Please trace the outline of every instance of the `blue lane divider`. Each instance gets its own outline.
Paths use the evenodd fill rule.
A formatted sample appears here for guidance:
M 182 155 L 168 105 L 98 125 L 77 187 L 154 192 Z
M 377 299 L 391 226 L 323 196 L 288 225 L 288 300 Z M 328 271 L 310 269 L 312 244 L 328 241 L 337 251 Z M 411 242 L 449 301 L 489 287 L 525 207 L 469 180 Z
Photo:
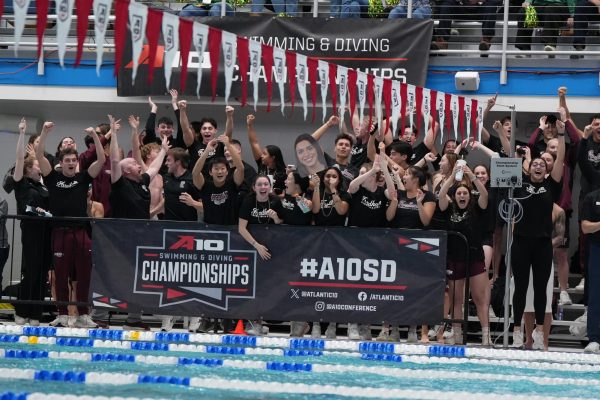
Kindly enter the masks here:
M 317 339 L 291 339 L 289 343 L 290 349 L 325 349 L 325 340 Z
M 93 339 L 114 340 L 122 340 L 124 331 L 120 330 L 94 329 L 96 330 L 89 330 L 89 337 Z
M 402 358 L 400 355 L 380 354 L 365 353 L 361 355 L 361 359 L 365 360 L 374 361 L 385 361 L 398 362 L 402 362 Z
M 290 350 L 284 349 L 283 351 L 283 355 L 286 356 L 296 357 L 301 356 L 323 356 L 323 352 L 322 351 L 302 350 Z
M 180 357 L 178 360 L 178 364 L 183 365 L 201 365 L 210 367 L 221 366 L 223 365 L 223 360 L 221 359 L 212 359 L 194 358 Z
M 366 342 L 360 342 L 359 345 L 359 352 L 372 353 L 394 353 L 395 349 L 394 344 L 388 343 Z
M 145 383 L 166 384 L 171 384 L 189 386 L 190 384 L 190 378 L 188 377 L 181 378 L 181 377 L 157 376 L 143 375 L 138 376 L 138 383 L 142 383 L 147 384 Z
M 214 346 L 206 346 L 206 352 L 209 353 L 223 354 L 240 355 L 245 355 L 245 349 L 240 347 L 236 347 Z
M 57 330 L 57 328 L 53 327 L 33 327 L 25 326 L 27 327 L 23 327 L 22 334 L 26 336 L 56 336 Z
M 312 364 L 304 363 L 297 363 L 275 362 L 266 362 L 266 370 L 284 371 L 295 372 L 312 372 Z
M 28 393 L 21 393 L 7 392 L 4 392 L 0 393 L 0 400 L 26 400 L 28 395 Z
M 0 342 L 18 342 L 19 338 L 19 336 L 17 335 L 10 335 L 0 334 Z
M 94 362 L 108 361 L 111 362 L 117 361 L 118 362 L 136 362 L 134 355 L 120 354 L 114 354 L 108 353 L 104 354 L 98 353 L 93 353 L 91 356 L 91 361 Z
M 41 370 L 35 372 L 34 380 L 43 381 L 57 381 L 62 382 L 83 383 L 85 382 L 86 374 L 84 371 L 79 373 L 71 371 L 57 371 Z
M 39 351 L 35 350 L 31 351 L 21 350 L 6 350 L 5 354 L 5 358 L 31 359 L 44 358 L 48 358 L 48 351 Z
M 57 338 L 56 341 L 56 345 L 61 346 L 85 347 L 93 347 L 94 343 L 93 339 L 87 339 L 65 338 Z
M 155 340 L 160 341 L 174 342 L 178 342 L 189 343 L 190 341 L 190 335 L 187 333 L 176 333 L 162 332 L 159 332 L 155 333 Z
M 141 350 L 162 351 L 169 351 L 169 345 L 165 343 L 142 342 L 131 342 L 131 349 L 136 350 Z
M 247 346 L 256 347 L 257 343 L 257 337 L 250 336 L 230 335 L 225 335 L 222 339 L 222 344 L 226 344 L 243 345 Z
M 431 356 L 459 357 L 466 357 L 465 351 L 465 347 L 455 346 L 433 345 L 428 348 L 428 354 Z

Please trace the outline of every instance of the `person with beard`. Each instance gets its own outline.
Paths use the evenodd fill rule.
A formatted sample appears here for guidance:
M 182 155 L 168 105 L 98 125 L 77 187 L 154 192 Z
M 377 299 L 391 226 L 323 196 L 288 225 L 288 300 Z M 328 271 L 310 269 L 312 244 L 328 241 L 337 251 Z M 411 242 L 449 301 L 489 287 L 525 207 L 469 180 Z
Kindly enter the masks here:
M 36 150 L 36 157 L 39 162 L 41 171 L 50 194 L 49 211 L 56 217 L 76 217 L 83 218 L 87 217 L 87 197 L 89 186 L 99 174 L 105 161 L 105 155 L 98 136 L 93 128 L 87 128 L 86 132 L 93 138 L 96 149 L 96 159 L 86 171 L 77 172 L 78 164 L 78 155 L 76 150 L 71 147 L 61 150 L 59 157 L 60 173 L 54 169 L 44 155 L 44 151 L 46 139 L 54 124 L 50 122 L 45 124 L 40 137 L 39 145 Z M 81 222 L 61 222 L 54 224 L 52 232 L 52 250 L 54 254 L 54 265 L 56 280 L 56 295 L 58 301 L 69 301 L 69 280 L 77 281 L 76 292 L 77 301 L 87 303 L 92 264 L 91 255 L 91 240 L 87 223 Z M 67 306 L 58 306 L 59 315 L 51 325 L 58 325 L 83 328 L 94 328 L 98 326 L 90 317 L 88 307 L 78 307 L 79 316 L 75 318 L 67 315 Z
M 521 329 L 521 322 L 524 310 L 530 270 L 533 274 L 534 304 L 536 327 L 532 335 L 534 349 L 544 349 L 544 318 L 546 303 L 546 287 L 552 267 L 552 215 L 553 205 L 560 195 L 562 186 L 561 182 L 565 150 L 565 124 L 561 121 L 556 121 L 559 143 L 555 167 L 549 172 L 545 160 L 539 157 L 533 158 L 529 166 L 529 176 L 524 175 L 522 188 L 515 188 L 514 197 L 518 203 L 517 218 L 514 223 L 514 236 L 511 257 L 512 268 L 515 284 L 515 290 L 513 296 L 514 318 L 513 344 L 516 348 L 523 346 L 523 337 Z

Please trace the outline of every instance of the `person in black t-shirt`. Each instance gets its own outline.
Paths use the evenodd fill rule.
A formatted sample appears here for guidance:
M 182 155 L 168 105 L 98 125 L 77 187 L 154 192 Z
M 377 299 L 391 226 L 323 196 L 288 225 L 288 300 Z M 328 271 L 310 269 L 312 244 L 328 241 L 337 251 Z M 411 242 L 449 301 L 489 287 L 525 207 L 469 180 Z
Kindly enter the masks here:
M 513 296 L 514 320 L 513 345 L 520 347 L 523 343 L 521 327 L 521 321 L 524 310 L 530 270 L 533 274 L 534 304 L 536 327 L 533 335 L 533 349 L 545 349 L 544 342 L 544 322 L 546 303 L 546 286 L 551 273 L 553 252 L 552 247 L 552 217 L 553 203 L 557 201 L 562 189 L 562 176 L 565 151 L 565 141 L 564 137 L 565 127 L 564 123 L 560 120 L 556 122 L 559 143 L 555 166 L 547 177 L 547 163 L 541 158 L 533 158 L 529 166 L 529 176 L 523 176 L 523 187 L 515 189 L 514 194 L 518 206 L 514 228 L 514 237 L 511 256 L 515 287 Z
M 255 115 L 247 115 L 247 130 L 249 142 L 252 150 L 253 156 L 257 164 L 259 174 L 263 174 L 269 178 L 275 194 L 281 196 L 285 189 L 285 180 L 287 177 L 287 169 L 282 155 L 281 150 L 278 146 L 268 145 L 263 148 L 260 145 L 254 127 Z
M 168 91 L 171 95 L 171 103 L 178 124 L 177 131 L 177 135 L 173 137 L 174 129 L 174 123 L 172 119 L 164 116 L 160 118 L 156 121 L 158 106 L 152 101 L 151 97 L 148 97 L 148 101 L 151 107 L 151 111 L 146 123 L 144 131 L 145 133 L 142 140 L 144 145 L 150 143 L 155 143 L 161 146 L 162 138 L 166 136 L 171 147 L 184 147 L 183 134 L 182 127 L 180 121 L 180 111 L 178 107 L 178 92 L 174 88 Z M 156 132 L 158 131 L 158 138 Z
M 324 172 L 322 181 L 317 173 L 312 178 L 312 183 L 314 187 L 312 201 L 312 211 L 314 215 L 314 223 L 318 226 L 344 226 L 349 208 L 351 198 L 349 194 L 343 190 L 343 180 L 341 172 L 337 167 L 329 167 Z
M 587 256 L 588 262 L 586 266 L 587 271 L 586 282 L 588 289 L 588 306 L 587 335 L 589 339 L 589 343 L 583 351 L 587 353 L 600 353 L 600 250 L 600 188 L 587 194 L 583 201 L 582 214 L 580 215 L 582 232 L 587 236 L 588 246 L 588 251 Z
M 77 172 L 78 166 L 78 155 L 76 150 L 71 147 L 66 148 L 60 152 L 59 157 L 60 173 L 54 169 L 44 155 L 46 138 L 53 127 L 53 122 L 46 122 L 42 131 L 39 145 L 36 150 L 36 155 L 50 195 L 49 210 L 56 217 L 87 217 L 87 197 L 89 186 L 99 174 L 105 161 L 105 155 L 99 138 L 93 127 L 89 127 L 85 131 L 93 138 L 96 149 L 96 160 L 84 172 Z M 87 303 L 92 263 L 91 256 L 91 239 L 86 225 L 80 222 L 72 223 L 66 223 L 62 222 L 54 225 L 52 233 L 52 250 L 54 254 L 54 265 L 56 280 L 56 296 L 58 301 L 70 301 L 69 281 L 77 281 L 76 288 L 76 298 L 78 302 Z M 93 328 L 97 327 L 89 315 L 88 307 L 78 307 L 78 318 L 68 316 L 67 306 L 58 306 L 59 315 L 52 325 L 75 326 L 81 328 Z
M 293 225 L 310 225 L 312 221 L 312 201 L 304 197 L 305 194 L 309 186 L 309 181 L 308 177 L 301 177 L 299 173 L 295 172 L 290 172 L 285 182 L 286 187 L 285 196 L 281 199 L 282 207 L 282 213 L 281 217 L 284 224 Z
M 453 172 L 443 184 L 439 193 L 439 206 L 442 211 L 447 211 L 447 224 L 448 230 L 458 232 L 466 236 L 468 248 L 468 264 L 465 256 L 466 250 L 463 241 L 455 235 L 449 235 L 447 262 L 449 272 L 449 290 L 450 302 L 454 308 L 453 317 L 460 320 L 463 316 L 465 279 L 469 277 L 469 288 L 477 309 L 477 313 L 482 327 L 482 344 L 486 346 L 491 344 L 489 333 L 489 308 L 490 288 L 489 281 L 486 275 L 485 262 L 481 238 L 487 222 L 482 216 L 482 211 L 488 207 L 488 194 L 484 185 L 467 166 L 456 165 Z M 449 191 L 455 184 L 455 174 L 461 170 L 475 186 L 479 194 L 477 198 L 471 196 L 471 186 L 465 183 L 458 183 L 452 196 L 449 195 Z M 462 343 L 462 334 L 460 324 L 452 324 L 455 343 Z
M 204 222 L 208 224 L 233 225 L 237 222 L 236 210 L 238 202 L 238 188 L 243 183 L 244 177 L 244 170 L 241 158 L 230 143 L 227 135 L 220 135 L 218 140 L 214 139 L 209 142 L 205 151 L 197 161 L 192 173 L 195 186 L 199 189 L 202 200 L 204 212 Z M 232 158 L 233 164 L 235 168 L 232 175 L 229 174 L 227 160 L 223 157 L 215 157 L 210 162 L 209 171 L 210 179 L 206 179 L 203 172 L 205 163 L 209 153 L 215 149 L 218 145 L 224 143 Z
M 386 212 L 386 218 L 389 222 L 389 226 L 394 228 L 413 229 L 422 229 L 428 226 L 430 222 L 436 207 L 436 200 L 434 195 L 430 192 L 421 190 L 421 188 L 426 182 L 425 174 L 421 168 L 417 167 L 411 166 L 405 172 L 396 195 L 391 197 L 390 204 L 395 204 L 395 206 L 389 207 Z
M 239 189 L 239 197 L 240 199 L 247 194 L 251 189 L 252 182 L 257 173 L 256 169 L 249 164 L 243 161 L 242 154 L 242 146 L 239 140 L 235 139 L 231 139 L 230 142 L 232 146 L 233 151 L 238 154 L 239 158 L 242 159 L 242 163 L 244 167 L 244 180 L 242 184 Z M 235 168 L 232 157 L 232 153 L 225 147 L 225 158 L 227 159 L 230 172 L 230 174 L 234 174 Z
M 200 194 L 193 182 L 192 174 L 188 171 L 189 156 L 185 150 L 181 148 L 173 148 L 168 150 L 165 164 L 168 168 L 168 172 L 163 178 L 164 182 L 165 216 L 165 220 L 192 221 L 198 221 L 198 216 L 196 208 L 200 206 L 199 202 Z

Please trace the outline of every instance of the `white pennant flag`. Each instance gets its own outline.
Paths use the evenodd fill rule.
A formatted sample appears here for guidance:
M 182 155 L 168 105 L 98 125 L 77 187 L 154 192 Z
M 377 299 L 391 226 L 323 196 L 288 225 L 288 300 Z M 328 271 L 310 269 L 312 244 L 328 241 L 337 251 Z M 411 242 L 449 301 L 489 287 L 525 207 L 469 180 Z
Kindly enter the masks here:
M 469 99 L 465 99 L 465 104 L 464 106 L 465 110 L 466 130 L 466 138 L 468 139 L 470 138 L 471 128 L 471 117 L 472 107 L 471 103 Z
M 198 56 L 197 79 L 197 87 L 196 89 L 197 97 L 200 97 L 200 91 L 202 79 L 202 75 L 204 59 L 205 50 L 207 45 L 208 35 L 208 26 L 198 22 L 194 22 L 193 27 L 193 35 L 192 40 L 195 49 Z
M 382 126 L 383 118 L 382 103 L 383 87 L 383 78 L 379 77 L 374 77 L 374 81 L 375 107 L 377 121 L 378 125 L 378 130 L 381 132 L 386 128 Z
M 423 115 L 424 125 L 424 129 L 422 133 L 427 134 L 429 127 L 429 119 L 431 112 L 430 108 L 431 100 L 431 94 L 430 89 L 426 88 L 423 88 L 422 93 L 423 93 L 422 102 L 422 110 L 420 110 L 422 115 Z
M 169 90 L 170 86 L 170 80 L 175 57 L 179 57 L 179 18 L 177 15 L 164 12 L 162 20 L 162 31 L 164 42 L 164 71 L 166 83 L 166 89 Z M 177 66 L 179 66 L 179 58 L 177 60 Z
M 392 108 L 391 123 L 393 136 L 396 137 L 398 133 L 398 123 L 400 118 L 402 98 L 401 100 L 401 86 L 399 81 L 393 79 L 392 83 L 391 94 L 391 104 Z M 399 128 L 402 129 L 402 127 Z
M 75 0 L 56 0 L 57 23 L 56 28 L 57 29 L 56 36 L 58 48 L 58 53 L 60 66 L 64 68 L 64 56 L 66 52 L 66 42 L 70 28 L 72 19 L 72 13 Z
M 409 117 L 409 121 L 411 130 L 413 129 L 414 123 L 414 116 L 416 109 L 416 89 L 414 85 L 408 84 L 407 85 L 407 112 Z
M 233 71 L 236 64 L 237 44 L 237 35 L 229 32 L 223 31 L 222 34 L 222 47 L 224 64 L 225 82 L 225 104 L 229 105 L 228 101 L 229 99 L 233 77 Z
M 286 63 L 285 50 L 275 47 L 273 49 L 273 69 L 275 81 L 278 85 L 280 94 L 281 108 L 282 115 L 284 114 L 285 100 L 284 96 L 285 92 L 286 72 Z
M 438 116 L 440 128 L 440 143 L 442 143 L 444 133 L 445 125 L 445 93 L 439 92 L 438 91 L 437 100 L 437 106 Z
M 306 87 L 308 74 L 307 59 L 306 55 L 296 54 L 296 61 L 297 87 L 302 101 L 304 116 L 305 121 L 307 117 L 307 106 L 308 108 L 307 99 L 307 94 Z
M 132 76 L 132 85 L 135 81 L 137 71 L 139 58 L 141 53 L 144 41 L 145 35 L 148 11 L 147 6 L 135 2 L 131 2 L 129 6 L 129 21 L 131 33 L 132 45 L 132 59 L 133 63 Z
M 364 117 L 364 110 L 367 98 L 367 89 L 368 81 L 367 74 L 361 71 L 357 71 L 357 85 L 359 109 L 359 120 L 360 126 L 362 126 Z
M 250 69 L 250 81 L 252 82 L 253 86 L 254 110 L 256 111 L 257 107 L 258 97 L 258 81 L 260 74 L 261 68 L 261 64 L 262 48 L 260 43 L 254 40 L 249 40 L 249 47 Z
M 478 130 L 478 137 L 477 141 L 481 143 L 481 138 L 483 127 L 483 116 L 484 110 L 483 105 L 481 101 L 477 102 Z
M 455 138 L 458 138 L 459 133 L 458 132 L 458 122 L 459 118 L 458 101 L 458 96 L 452 94 L 451 99 L 451 109 L 453 121 L 454 130 L 455 134 Z M 450 139 L 450 135 L 448 135 L 448 139 Z
M 96 72 L 99 77 L 103 58 L 103 52 L 106 32 L 107 30 L 112 4 L 112 0 L 94 0 L 93 5 L 94 21 L 96 52 Z
M 17 55 L 19 45 L 25 25 L 25 21 L 30 2 L 32 0 L 13 0 L 14 26 L 15 55 Z
M 347 85 L 348 77 L 348 68 L 338 65 L 337 70 L 337 81 L 339 93 L 339 98 L 338 96 L 339 102 L 338 107 L 339 113 L 338 113 L 340 120 L 340 127 L 343 123 L 346 106 L 346 102 L 348 91 Z
M 327 109 L 327 96 L 329 85 L 329 65 L 327 61 L 318 60 L 318 70 L 320 82 L 321 90 L 322 107 L 323 115 L 323 122 L 325 121 Z

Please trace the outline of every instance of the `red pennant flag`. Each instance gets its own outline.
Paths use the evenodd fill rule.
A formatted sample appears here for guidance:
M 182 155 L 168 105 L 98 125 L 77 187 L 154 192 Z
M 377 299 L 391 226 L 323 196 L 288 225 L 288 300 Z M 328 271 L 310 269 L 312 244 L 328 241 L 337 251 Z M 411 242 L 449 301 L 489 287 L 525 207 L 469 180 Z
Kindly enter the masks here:
M 291 109 L 292 113 L 293 113 L 295 101 L 295 96 L 296 74 L 296 53 L 288 51 L 286 51 L 287 80 L 288 79 L 290 93 Z
M 422 116 L 422 112 L 423 92 L 423 88 L 416 85 L 415 90 L 416 112 L 415 117 L 417 121 L 417 132 L 416 137 L 418 137 L 420 132 Z
M 387 133 L 389 126 L 389 122 L 391 114 L 391 95 L 392 81 L 389 79 L 383 79 L 383 97 L 385 109 L 385 125 L 384 134 Z
M 157 10 L 152 8 L 148 8 L 148 15 L 146 29 L 146 36 L 149 46 L 149 53 L 148 58 L 149 62 L 148 71 L 148 84 L 151 85 L 153 78 L 153 74 L 155 65 L 156 55 L 159 37 L 162 27 L 162 11 Z
M 270 110 L 272 94 L 272 80 L 273 56 L 273 47 L 263 44 L 262 45 L 262 52 L 263 65 L 265 69 L 265 75 L 267 83 L 267 112 L 271 111 Z
M 401 112 L 400 110 L 401 118 L 400 132 L 399 136 L 401 137 L 403 135 L 405 127 L 406 110 L 407 102 L 407 94 L 408 88 L 406 83 L 401 83 L 400 94 L 401 92 Z M 412 126 L 411 129 L 412 131 Z
M 437 91 L 433 90 L 430 90 L 430 114 L 432 118 L 431 122 L 431 128 L 434 129 L 435 121 L 436 121 L 437 109 Z
M 193 33 L 193 22 L 183 18 L 179 18 L 179 37 L 180 53 L 182 62 L 180 82 L 180 89 L 183 94 L 185 90 L 189 57 L 189 53 L 191 45 L 191 40 Z
M 329 63 L 329 77 L 330 91 L 332 95 L 332 99 L 333 115 L 338 115 L 337 108 L 337 87 L 336 83 L 337 71 L 337 65 L 335 64 Z
M 318 68 L 318 60 L 311 57 L 307 57 L 307 62 L 309 78 L 311 90 L 312 108 L 312 122 L 314 123 L 316 115 L 316 110 L 317 88 L 317 82 L 318 76 L 317 72 Z
M 357 81 L 357 71 L 353 69 L 348 69 L 348 90 L 349 94 L 350 112 L 350 121 L 351 127 L 353 124 L 353 117 L 356 107 L 356 103 Z
M 114 31 L 115 41 L 115 57 L 114 76 L 116 76 L 120 68 L 123 51 L 127 34 L 127 27 L 129 16 L 129 0 L 117 0 L 115 6 L 115 27 Z
M 374 94 L 374 76 L 368 73 L 367 78 L 367 99 L 369 106 L 369 126 L 372 125 L 373 117 Z
M 451 103 L 452 95 L 447 93 L 445 95 L 445 109 L 444 113 L 446 125 L 446 131 L 449 138 L 452 127 L 452 118 Z
M 241 81 L 241 103 L 244 107 L 247 103 L 247 86 L 248 80 L 249 58 L 249 43 L 248 39 L 240 36 L 237 36 L 237 60 L 239 68 L 239 73 Z
M 459 123 L 459 128 L 461 136 L 461 143 L 463 139 L 464 141 L 464 134 L 465 136 L 464 128 L 465 112 L 464 108 L 465 104 L 465 98 L 459 95 L 458 99 L 458 103 Z
M 49 5 L 49 0 L 39 0 L 36 2 L 37 10 L 37 23 L 36 28 L 38 44 L 38 48 L 37 55 L 39 59 L 42 49 L 43 40 L 44 32 L 46 27 Z M 87 24 L 87 17 L 86 22 Z
M 75 66 L 76 68 L 80 63 L 83 49 L 83 45 L 85 40 L 88 26 L 88 19 L 93 0 L 78 0 L 76 9 L 77 17 L 77 35 L 78 39 Z
M 214 102 L 216 95 L 216 91 L 218 74 L 220 54 L 221 44 L 222 31 L 213 27 L 209 27 L 208 39 L 209 53 L 211 65 L 211 78 L 212 100 Z
M 477 120 L 478 114 L 477 116 L 478 105 L 478 101 L 472 98 L 471 103 L 471 121 L 470 121 L 472 125 L 472 137 L 477 138 L 478 130 L 478 124 Z
M 4 0 L 0 0 L 0 19 L 2 18 L 4 6 Z

